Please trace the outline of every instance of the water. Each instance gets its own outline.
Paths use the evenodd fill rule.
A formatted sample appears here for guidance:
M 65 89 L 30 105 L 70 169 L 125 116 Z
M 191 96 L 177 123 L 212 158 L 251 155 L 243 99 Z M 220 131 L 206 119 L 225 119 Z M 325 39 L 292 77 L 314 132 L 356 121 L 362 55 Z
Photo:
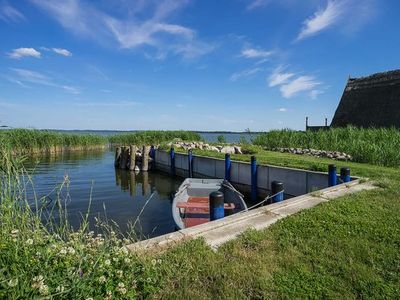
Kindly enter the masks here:
M 256 137 L 259 133 L 251 133 L 251 134 L 243 132 L 220 132 L 222 133 L 214 132 L 199 132 L 200 136 L 207 142 L 212 143 L 218 141 L 218 137 L 222 135 L 225 139 L 227 143 L 237 143 L 243 140 L 249 142 Z M 107 136 L 125 133 L 136 132 L 134 131 L 115 131 L 109 130 L 111 131 L 97 130 L 66 130 L 64 131 L 58 131 L 66 133 L 85 134 L 95 134 L 103 136 Z
M 91 199 L 89 222 L 94 230 L 95 218 L 99 217 L 103 220 L 113 220 L 119 227 L 122 233 L 126 234 L 131 231 L 129 224 L 132 224 L 139 218 L 134 231 L 137 236 L 142 239 L 169 233 L 175 231 L 175 224 L 172 217 L 171 206 L 174 193 L 182 182 L 180 178 L 172 178 L 167 174 L 156 172 L 142 172 L 136 175 L 128 171 L 116 170 L 114 166 L 114 152 L 105 151 L 69 152 L 55 155 L 40 157 L 40 162 L 36 165 L 33 160 L 29 162 L 28 169 L 32 172 L 35 165 L 33 180 L 37 199 L 48 195 L 46 209 L 50 211 L 57 198 L 57 192 L 61 197 L 62 203 L 66 204 L 69 220 L 74 228 L 78 227 L 87 211 Z M 33 200 L 33 188 L 28 187 L 28 197 Z

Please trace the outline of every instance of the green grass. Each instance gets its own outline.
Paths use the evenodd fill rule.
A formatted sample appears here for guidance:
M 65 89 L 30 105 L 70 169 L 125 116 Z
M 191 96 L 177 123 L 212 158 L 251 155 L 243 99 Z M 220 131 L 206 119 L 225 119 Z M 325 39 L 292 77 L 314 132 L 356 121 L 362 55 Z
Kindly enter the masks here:
M 400 130 L 394 128 L 388 129 L 384 128 L 374 129 L 362 129 L 351 127 L 345 128 L 338 128 L 327 130 L 323 130 L 315 132 L 311 131 L 304 132 L 289 130 L 275 130 L 258 135 L 253 141 L 254 144 L 261 146 L 268 150 L 280 147 L 299 148 L 311 148 L 321 150 L 340 151 L 352 155 L 355 162 L 363 162 L 378 165 L 395 167 L 400 166 Z

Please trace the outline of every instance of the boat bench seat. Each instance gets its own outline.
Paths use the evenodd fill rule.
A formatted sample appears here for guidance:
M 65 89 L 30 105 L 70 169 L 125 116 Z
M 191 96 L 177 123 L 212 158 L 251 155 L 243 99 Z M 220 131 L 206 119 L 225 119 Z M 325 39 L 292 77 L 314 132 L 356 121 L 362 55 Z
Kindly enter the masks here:
M 209 209 L 209 203 L 204 203 L 206 202 L 201 203 L 191 202 L 178 202 L 177 205 L 178 208 L 187 209 Z M 233 203 L 224 203 L 224 209 L 227 210 L 231 210 L 235 209 L 235 204 Z

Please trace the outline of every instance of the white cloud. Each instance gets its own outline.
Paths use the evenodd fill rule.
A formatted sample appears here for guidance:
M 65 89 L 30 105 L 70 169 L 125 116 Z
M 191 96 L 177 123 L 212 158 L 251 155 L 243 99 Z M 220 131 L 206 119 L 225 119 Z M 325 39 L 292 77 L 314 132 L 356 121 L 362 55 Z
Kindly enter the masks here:
M 140 102 L 132 101 L 110 101 L 106 102 L 89 102 L 75 103 L 76 106 L 87 107 L 99 106 L 100 107 L 127 107 L 136 106 L 141 104 Z
M 66 49 L 58 48 L 52 48 L 53 51 L 58 54 L 64 56 L 72 56 L 72 53 Z
M 33 48 L 16 48 L 18 49 L 14 49 L 7 55 L 11 58 L 15 59 L 19 59 L 23 57 L 32 57 L 39 58 L 41 57 L 41 53 Z
M 252 68 L 254 69 L 250 69 L 244 70 L 240 72 L 233 73 L 230 78 L 231 81 L 237 81 L 237 80 L 242 78 L 251 76 L 256 74 L 263 70 L 261 69 L 263 68 Z
M 26 20 L 24 15 L 16 9 L 10 5 L 5 2 L 3 2 L 3 3 L 0 7 L 0 20 L 2 20 L 6 22 L 12 22 L 16 23 L 21 21 L 25 21 Z
M 68 86 L 64 85 L 65 86 L 61 86 L 64 90 L 72 94 L 80 94 L 80 90 L 77 88 L 72 86 Z
M 274 70 L 274 71 L 269 77 L 267 81 L 268 81 L 268 83 L 269 87 L 273 87 L 279 85 L 281 85 L 287 82 L 291 78 L 295 75 L 294 73 L 282 72 L 283 68 L 281 66 Z
M 278 111 L 281 112 L 285 112 L 288 110 L 286 108 L 282 107 L 283 108 L 279 108 Z
M 50 15 L 66 29 L 76 34 L 86 37 L 94 39 L 103 44 L 110 45 L 110 41 L 116 43 L 120 48 L 129 49 L 134 49 L 145 46 L 153 47 L 159 51 L 165 53 L 170 52 L 176 54 L 182 55 L 186 58 L 191 58 L 206 54 L 215 48 L 200 41 L 196 38 L 196 33 L 193 29 L 167 21 L 178 10 L 184 7 L 189 2 L 186 0 L 179 0 L 147 1 L 137 6 L 134 10 L 128 9 L 121 13 L 121 17 L 116 18 L 96 8 L 89 2 L 80 2 L 77 0 L 58 1 L 44 0 L 30 0 L 36 5 L 45 11 Z
M 324 91 L 316 89 L 317 90 L 312 90 L 310 93 L 310 95 L 311 99 L 315 100 L 316 98 L 317 100 L 318 96 L 324 93 Z
M 321 9 L 314 13 L 314 15 L 308 19 L 304 21 L 302 30 L 297 37 L 297 41 L 314 35 L 333 25 L 342 17 L 346 10 L 346 4 L 349 2 L 345 0 L 329 0 L 325 9 Z
M 321 83 L 317 81 L 314 77 L 310 76 L 301 76 L 285 84 L 281 85 L 280 90 L 284 98 L 290 98 L 299 93 L 299 92 L 312 90 L 317 86 L 321 84 Z
M 247 9 L 250 10 L 254 10 L 254 9 L 266 6 L 270 1 L 271 0 L 252 0 L 250 4 L 248 4 Z
M 245 48 L 247 49 L 243 49 L 241 53 L 241 56 L 247 58 L 265 58 L 269 56 L 274 52 L 270 51 L 267 51 L 259 49 L 249 48 Z

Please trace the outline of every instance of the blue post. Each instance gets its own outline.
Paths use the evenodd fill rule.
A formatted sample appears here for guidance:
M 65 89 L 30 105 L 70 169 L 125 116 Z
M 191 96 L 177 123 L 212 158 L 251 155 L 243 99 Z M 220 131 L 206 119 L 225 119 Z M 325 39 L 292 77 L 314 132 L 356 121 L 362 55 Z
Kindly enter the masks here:
M 189 149 L 188 152 L 188 172 L 189 178 L 193 178 L 193 154 L 191 149 Z
M 282 182 L 277 181 L 273 181 L 272 183 L 271 181 L 271 194 L 274 195 L 275 195 L 272 199 L 272 203 L 280 202 L 284 200 L 284 194 L 283 189 L 284 191 L 284 186 Z
M 350 169 L 348 168 L 341 168 L 340 175 L 342 181 L 346 183 L 349 182 L 350 182 L 351 178 L 350 173 Z
M 225 155 L 225 180 L 230 181 L 231 179 L 231 162 L 230 155 L 231 154 L 227 153 Z
M 256 158 L 255 156 L 251 156 L 251 200 L 256 202 L 258 193 L 257 180 L 257 165 Z
M 337 179 L 336 166 L 334 164 L 330 164 L 328 170 L 328 184 L 329 186 L 333 186 L 337 185 Z
M 155 150 L 154 145 L 151 145 L 150 152 L 150 157 L 152 158 L 151 167 L 152 170 L 155 170 Z
M 224 209 L 224 195 L 221 191 L 216 191 L 211 193 L 210 192 L 209 199 L 210 217 L 210 221 L 218 220 L 219 219 L 224 218 L 225 214 Z
M 171 167 L 170 165 L 171 171 L 171 175 L 174 176 L 175 176 L 175 152 L 173 147 L 171 147 L 170 151 L 170 155 Z

